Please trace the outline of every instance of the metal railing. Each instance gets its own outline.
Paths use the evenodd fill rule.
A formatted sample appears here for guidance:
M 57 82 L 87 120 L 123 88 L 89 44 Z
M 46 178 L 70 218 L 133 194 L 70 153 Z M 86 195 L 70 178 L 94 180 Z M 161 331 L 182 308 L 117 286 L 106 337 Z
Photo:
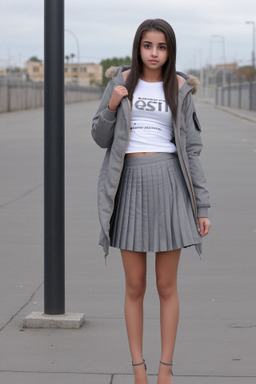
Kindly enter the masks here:
M 226 86 L 220 86 L 216 87 L 215 101 L 216 105 L 218 105 L 235 108 L 243 109 L 247 110 L 256 111 L 256 81 L 252 82 L 247 82 L 235 84 L 231 84 Z
M 0 80 L 0 113 L 22 110 L 33 109 L 43 107 L 44 103 L 44 84 L 30 81 L 6 80 L 8 79 L 4 78 Z M 65 103 L 76 103 L 91 100 L 99 99 L 102 95 L 102 88 L 79 86 L 70 84 L 65 86 Z

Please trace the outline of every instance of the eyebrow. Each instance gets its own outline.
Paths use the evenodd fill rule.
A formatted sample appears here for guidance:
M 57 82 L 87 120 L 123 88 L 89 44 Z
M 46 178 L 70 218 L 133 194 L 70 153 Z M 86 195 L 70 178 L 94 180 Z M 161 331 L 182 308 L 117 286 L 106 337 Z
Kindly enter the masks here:
M 152 42 L 148 41 L 143 41 L 142 43 L 152 44 Z M 161 42 L 157 44 L 161 45 L 167 45 L 167 43 Z

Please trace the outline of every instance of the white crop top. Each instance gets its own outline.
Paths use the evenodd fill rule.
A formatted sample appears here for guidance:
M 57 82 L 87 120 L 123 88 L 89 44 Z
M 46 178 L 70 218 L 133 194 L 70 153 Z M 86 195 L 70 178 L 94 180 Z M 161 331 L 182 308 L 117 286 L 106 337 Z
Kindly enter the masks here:
M 171 141 L 173 136 L 172 127 L 172 117 L 170 109 L 166 102 L 163 87 L 163 82 L 146 82 L 142 80 L 139 80 L 134 92 L 132 106 L 130 139 L 127 148 L 126 153 L 147 152 L 165 152 L 170 153 L 176 152 L 176 147 Z

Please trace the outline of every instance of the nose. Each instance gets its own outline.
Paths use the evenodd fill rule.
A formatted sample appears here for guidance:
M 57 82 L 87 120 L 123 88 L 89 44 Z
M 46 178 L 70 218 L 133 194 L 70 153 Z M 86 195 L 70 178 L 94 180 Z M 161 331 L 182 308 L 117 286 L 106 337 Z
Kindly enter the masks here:
M 152 55 L 153 57 L 157 57 L 157 47 L 153 47 L 152 50 Z

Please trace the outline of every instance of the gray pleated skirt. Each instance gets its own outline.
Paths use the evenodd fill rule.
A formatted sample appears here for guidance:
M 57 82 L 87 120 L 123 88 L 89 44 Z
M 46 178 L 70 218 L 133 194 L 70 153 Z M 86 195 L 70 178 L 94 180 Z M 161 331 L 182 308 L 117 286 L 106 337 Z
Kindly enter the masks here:
M 117 248 L 131 251 L 150 252 L 157 252 L 173 250 L 188 247 L 194 244 L 200 256 L 201 250 L 201 239 L 193 214 L 191 203 L 186 185 L 182 173 L 177 155 L 169 153 L 156 153 L 156 154 L 134 157 L 126 157 L 117 194 L 115 200 L 115 205 L 110 227 L 110 245 Z

